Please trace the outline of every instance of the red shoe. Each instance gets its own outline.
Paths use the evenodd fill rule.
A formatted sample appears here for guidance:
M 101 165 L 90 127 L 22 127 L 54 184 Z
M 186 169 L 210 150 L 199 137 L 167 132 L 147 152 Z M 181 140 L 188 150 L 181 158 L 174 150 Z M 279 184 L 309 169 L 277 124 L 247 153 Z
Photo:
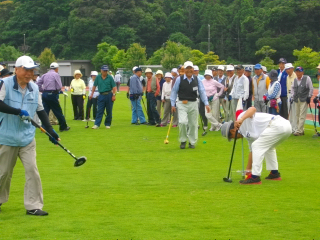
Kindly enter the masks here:
M 177 125 L 173 125 L 172 127 L 177 127 Z
M 255 178 L 252 178 L 252 174 L 251 176 L 247 178 L 244 180 L 240 180 L 240 181 L 239 183 L 244 185 L 255 184 L 261 184 L 261 180 L 259 176 Z

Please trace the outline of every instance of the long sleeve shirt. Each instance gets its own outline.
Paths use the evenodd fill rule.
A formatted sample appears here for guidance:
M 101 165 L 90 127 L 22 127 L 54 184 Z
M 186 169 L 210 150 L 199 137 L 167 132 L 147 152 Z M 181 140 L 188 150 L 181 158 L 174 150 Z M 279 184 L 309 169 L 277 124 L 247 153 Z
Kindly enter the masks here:
M 270 87 L 273 87 L 271 86 L 275 85 L 273 89 L 273 91 L 270 95 L 268 92 L 266 94 L 267 100 L 274 99 L 275 99 L 277 95 L 279 92 L 280 90 L 281 92 L 281 86 L 279 82 L 277 81 L 272 82 L 270 83 Z
M 121 83 L 121 75 L 120 74 L 116 74 L 114 78 L 114 80 L 117 84 L 117 82 Z
M 38 85 L 39 89 L 39 91 L 53 91 L 57 90 L 60 91 L 62 87 L 61 79 L 59 74 L 52 69 L 40 77 L 40 79 L 35 83 Z
M 152 78 L 148 79 L 147 80 L 147 92 L 152 92 L 151 84 L 152 80 Z M 158 96 L 160 91 L 160 85 L 158 80 L 156 80 L 156 84 L 157 88 L 155 94 L 155 96 Z
M 142 94 L 143 91 L 142 84 L 139 77 L 137 75 L 133 75 L 130 79 L 130 94 Z
M 243 98 L 243 100 L 247 100 L 249 96 L 249 82 L 248 78 L 244 75 L 243 75 L 240 77 L 236 76 L 234 80 L 233 88 L 232 89 L 230 95 L 231 93 L 232 98 L 237 99 Z M 243 89 L 240 89 L 240 81 L 244 82 L 243 83 Z
M 223 93 L 224 89 L 224 85 L 220 83 L 213 79 L 208 80 L 204 79 L 202 82 L 205 89 L 206 95 L 208 97 L 214 96 L 213 100 L 214 100 L 220 97 Z M 219 92 L 217 92 L 217 89 L 219 89 Z
M 306 84 L 309 89 L 309 93 L 308 97 L 310 97 L 311 98 L 313 94 L 313 87 L 311 79 L 308 75 L 307 77 L 306 82 Z M 291 89 L 291 96 L 294 96 L 294 84 L 292 84 Z M 296 78 L 297 80 L 298 87 L 301 83 L 301 81 L 303 77 L 302 75 L 301 79 Z
M 297 78 L 296 74 L 295 73 L 294 71 L 290 77 L 288 74 L 287 79 L 287 93 L 289 97 L 291 93 L 291 88 L 293 84 L 295 78 Z
M 92 80 L 90 80 L 89 83 L 89 95 L 90 97 L 92 93 L 92 89 L 94 85 L 94 81 Z M 93 94 L 93 98 L 97 98 L 98 97 L 100 93 L 99 92 L 98 87 L 96 87 L 95 92 Z
M 82 95 L 86 94 L 86 87 L 84 81 L 81 79 L 74 79 L 71 81 L 70 88 L 73 88 L 73 92 L 71 93 L 74 95 Z
M 177 98 L 180 85 L 181 77 L 178 77 L 176 80 L 174 87 L 173 86 L 170 98 L 171 102 L 171 106 L 175 106 L 176 100 Z M 205 90 L 202 81 L 198 81 L 198 89 L 200 96 L 200 97 L 202 101 L 205 105 L 205 106 L 209 105 Z M 193 76 L 189 79 L 188 79 L 185 74 L 183 77 L 183 81 L 187 81 L 190 83 L 194 80 Z
M 168 99 L 169 101 L 172 89 L 172 81 L 168 82 L 165 82 L 163 85 L 162 89 L 161 100 L 166 100 Z

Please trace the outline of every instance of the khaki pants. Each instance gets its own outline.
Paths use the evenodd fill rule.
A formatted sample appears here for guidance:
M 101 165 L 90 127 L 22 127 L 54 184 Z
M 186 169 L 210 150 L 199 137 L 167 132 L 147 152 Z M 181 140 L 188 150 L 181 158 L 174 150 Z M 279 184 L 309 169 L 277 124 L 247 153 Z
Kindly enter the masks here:
M 257 112 L 259 112 L 266 113 L 267 111 L 267 107 L 265 103 L 263 102 L 265 101 L 254 101 L 254 107 L 255 107 Z
M 296 125 L 296 118 L 295 103 L 290 103 L 290 98 L 291 98 L 289 95 L 288 100 L 288 108 L 289 120 L 292 127 L 292 131 L 295 132 L 297 128 Z
M 166 99 L 163 106 L 164 112 L 161 124 L 165 126 L 166 126 L 168 121 L 170 120 L 171 112 L 171 104 L 170 99 Z
M 226 122 L 227 114 L 228 116 L 227 109 L 227 102 L 224 98 L 220 98 L 219 101 L 221 106 L 222 106 L 224 114 L 224 119 Z M 220 109 L 219 110 L 220 112 Z
M 236 114 L 236 110 L 238 102 L 239 99 L 232 99 L 231 101 L 230 116 L 229 114 L 230 119 L 229 120 L 235 121 L 236 119 L 235 120 Z
M 219 98 L 217 98 L 214 100 L 210 103 L 209 103 L 212 113 L 211 113 L 214 118 L 219 122 L 220 118 L 220 103 Z
M 295 118 L 296 116 L 295 122 L 296 120 L 296 131 L 294 132 L 303 133 L 304 131 L 304 125 L 306 118 L 308 106 L 306 102 L 301 102 L 298 98 L 298 102 L 293 102 L 296 113 Z
M 177 101 L 177 106 L 179 110 L 178 112 L 179 116 L 178 115 L 179 121 L 179 141 L 182 142 L 186 142 L 189 138 L 189 143 L 193 145 L 197 142 L 198 138 L 198 104 L 195 100 L 195 102 L 190 102 L 190 100 L 187 104 L 183 104 L 182 101 Z
M 162 119 L 161 116 L 162 118 L 162 114 L 161 110 L 162 104 L 163 104 L 161 100 L 157 100 L 157 110 L 159 114 L 161 120 Z
M 58 121 L 55 115 L 54 115 L 52 110 L 50 110 L 49 115 L 49 120 L 52 125 L 57 125 L 58 123 Z
M 18 156 L 19 157 L 25 169 L 25 177 L 26 179 L 24 191 L 24 205 L 27 210 L 42 209 L 43 205 L 43 195 L 41 181 L 40 177 L 36 163 L 36 143 L 34 139 L 30 144 L 24 147 L 15 147 L 3 145 L 0 145 L 0 203 L 4 203 L 8 201 L 10 188 L 10 185 L 13 172 Z
M 210 122 L 211 123 L 211 127 L 218 127 L 220 123 L 219 123 L 218 119 L 215 118 L 215 114 L 216 115 L 214 111 L 216 111 L 216 108 L 215 110 L 217 103 L 216 105 L 215 101 L 211 101 L 213 102 L 209 102 L 209 106 L 211 111 L 210 112 L 209 114 L 205 108 L 205 114 L 207 118 Z M 217 99 L 218 104 L 219 103 L 219 99 Z

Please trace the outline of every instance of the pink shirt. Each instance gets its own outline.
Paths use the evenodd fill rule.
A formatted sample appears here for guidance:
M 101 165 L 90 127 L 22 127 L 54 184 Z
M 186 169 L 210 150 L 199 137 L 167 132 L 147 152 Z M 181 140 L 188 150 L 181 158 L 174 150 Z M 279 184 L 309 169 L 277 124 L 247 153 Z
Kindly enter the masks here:
M 214 96 L 213 100 L 217 99 L 218 97 L 222 95 L 225 87 L 224 85 L 213 79 L 208 80 L 204 79 L 205 80 L 202 80 L 203 85 L 205 89 L 207 97 Z M 217 93 L 217 88 L 221 88 L 220 89 L 219 93 Z

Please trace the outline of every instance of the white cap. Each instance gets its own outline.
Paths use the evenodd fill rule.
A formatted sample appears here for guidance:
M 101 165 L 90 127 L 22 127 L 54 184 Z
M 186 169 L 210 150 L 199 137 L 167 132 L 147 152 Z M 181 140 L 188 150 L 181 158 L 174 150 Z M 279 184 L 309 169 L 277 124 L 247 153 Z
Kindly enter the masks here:
M 220 70 L 224 71 L 224 66 L 220 65 L 218 66 L 218 70 Z
M 58 63 L 56 62 L 52 62 L 50 66 L 50 69 L 55 69 L 59 67 Z
M 196 65 L 194 65 L 194 71 L 199 71 L 199 67 Z
M 288 69 L 293 68 L 295 67 L 291 64 L 293 63 L 286 63 L 285 65 L 285 69 Z
M 163 76 L 163 71 L 162 70 L 158 70 L 156 73 L 157 74 L 155 75 L 160 74 Z
M 230 65 L 228 65 L 226 71 L 234 71 L 234 66 Z
M 213 77 L 212 72 L 212 70 L 207 69 L 206 71 L 205 69 L 205 73 L 204 76 L 208 75 L 212 77 Z
M 186 61 L 184 64 L 184 68 L 186 69 L 188 67 L 192 67 L 193 69 L 194 66 L 192 62 L 190 61 Z
M 177 68 L 174 68 L 170 71 L 173 72 L 175 72 L 173 73 L 179 74 Z
M 35 64 L 35 63 L 31 57 L 27 56 L 22 56 L 20 57 L 16 60 L 15 67 L 24 67 L 26 69 L 33 69 L 39 67 L 39 65 Z
M 153 73 L 151 69 L 150 68 L 146 68 L 145 73 Z
M 319 65 L 315 68 L 320 69 L 320 62 Z
M 165 75 L 165 78 L 171 78 L 172 79 L 173 78 L 171 73 L 167 72 Z
M 136 66 L 134 66 L 132 70 L 132 71 L 136 71 L 134 70 L 139 67 Z
M 267 72 L 267 68 L 264 66 L 262 66 L 262 70 L 265 72 Z
M 117 70 L 116 74 L 120 74 L 119 70 L 118 72 Z
M 91 71 L 91 74 L 89 75 L 93 76 L 97 76 L 98 74 L 98 72 L 96 71 Z

